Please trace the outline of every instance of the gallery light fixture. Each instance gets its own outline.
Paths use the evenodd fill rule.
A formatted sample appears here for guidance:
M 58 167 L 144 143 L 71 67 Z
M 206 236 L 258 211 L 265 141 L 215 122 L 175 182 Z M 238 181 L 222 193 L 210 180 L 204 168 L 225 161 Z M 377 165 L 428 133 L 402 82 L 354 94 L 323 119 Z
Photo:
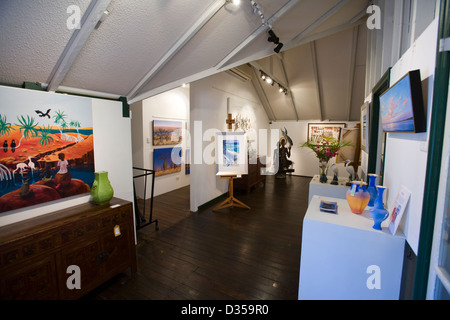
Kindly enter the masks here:
M 270 29 L 268 30 L 269 36 L 268 41 L 273 43 L 277 46 L 273 49 L 278 54 L 283 46 L 283 43 L 279 42 L 279 37 L 277 37 L 273 30 L 272 26 L 270 22 L 266 20 L 260 6 L 254 0 L 250 0 L 251 5 L 255 14 L 258 14 L 261 19 L 261 21 L 262 25 L 267 27 Z
M 274 86 L 276 83 L 278 86 L 278 91 L 283 94 L 288 95 L 288 90 L 283 85 L 276 81 L 271 77 L 261 70 L 259 70 L 261 79 L 268 84 L 272 86 Z

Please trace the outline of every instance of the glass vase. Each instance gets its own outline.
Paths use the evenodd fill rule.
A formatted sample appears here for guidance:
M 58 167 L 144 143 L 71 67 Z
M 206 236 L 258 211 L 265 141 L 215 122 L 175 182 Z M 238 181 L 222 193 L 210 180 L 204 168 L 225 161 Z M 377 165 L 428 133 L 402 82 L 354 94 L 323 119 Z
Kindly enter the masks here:
M 366 189 L 366 183 L 357 181 L 352 181 L 351 188 L 347 191 L 346 196 L 348 203 L 352 213 L 357 214 L 361 214 L 367 206 L 370 200 L 370 195 Z
M 387 188 L 383 186 L 377 186 L 378 194 L 377 198 L 375 202 L 374 206 L 369 212 L 374 222 L 373 228 L 376 230 L 382 230 L 381 223 L 389 217 L 389 213 L 384 206 L 383 200 L 384 192 Z
M 378 195 L 378 191 L 375 184 L 376 182 L 377 175 L 375 174 L 368 174 L 369 178 L 369 185 L 367 189 L 370 195 L 370 200 L 368 205 L 369 207 L 373 207 Z
M 108 172 L 104 171 L 100 172 L 94 172 L 95 177 L 94 181 L 92 185 L 91 192 L 93 202 L 98 205 L 102 205 L 107 203 L 113 198 L 114 191 L 112 187 L 108 178 Z
M 328 179 L 327 180 L 326 170 L 328 166 L 328 162 L 324 161 L 320 161 L 319 163 L 319 167 L 321 171 L 320 176 L 320 182 L 322 183 L 326 183 Z

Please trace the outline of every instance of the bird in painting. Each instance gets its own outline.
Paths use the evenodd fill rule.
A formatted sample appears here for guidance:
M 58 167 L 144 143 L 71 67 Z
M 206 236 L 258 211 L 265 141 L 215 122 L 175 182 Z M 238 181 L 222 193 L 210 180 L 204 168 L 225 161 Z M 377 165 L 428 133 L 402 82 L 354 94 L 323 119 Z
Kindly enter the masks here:
M 47 116 L 50 120 L 51 116 L 50 118 L 50 113 L 51 109 L 48 109 L 46 113 L 43 112 L 39 110 L 35 110 L 35 112 L 40 116 L 38 117 L 43 117 Z

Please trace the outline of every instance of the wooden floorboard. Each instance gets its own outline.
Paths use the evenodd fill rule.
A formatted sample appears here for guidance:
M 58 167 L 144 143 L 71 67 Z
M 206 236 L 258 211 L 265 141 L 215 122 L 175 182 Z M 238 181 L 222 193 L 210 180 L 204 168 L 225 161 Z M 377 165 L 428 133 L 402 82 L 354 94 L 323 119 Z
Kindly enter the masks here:
M 278 179 L 269 175 L 264 186 L 260 186 L 248 194 L 236 194 L 237 198 L 251 207 L 251 210 L 236 208 L 228 208 L 217 211 L 212 210 L 218 203 L 214 203 L 195 213 L 189 212 L 189 187 L 179 189 L 154 198 L 153 218 L 158 219 L 159 231 L 155 230 L 154 223 L 137 231 L 138 242 L 137 246 L 138 272 L 132 275 L 126 272 L 114 278 L 85 297 L 86 299 L 181 300 L 266 300 L 297 300 L 301 239 L 302 221 L 307 208 L 308 194 L 310 178 L 289 176 L 285 179 Z

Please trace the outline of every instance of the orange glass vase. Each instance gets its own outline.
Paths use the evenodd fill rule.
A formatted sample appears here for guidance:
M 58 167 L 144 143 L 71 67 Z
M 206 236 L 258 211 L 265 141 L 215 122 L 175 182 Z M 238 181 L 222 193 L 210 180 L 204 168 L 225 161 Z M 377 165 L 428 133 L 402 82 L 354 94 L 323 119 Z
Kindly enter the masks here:
M 370 195 L 366 188 L 367 184 L 363 182 L 356 181 L 352 181 L 352 186 L 347 192 L 346 197 L 352 213 L 357 214 L 361 214 L 367 206 L 370 200 Z

